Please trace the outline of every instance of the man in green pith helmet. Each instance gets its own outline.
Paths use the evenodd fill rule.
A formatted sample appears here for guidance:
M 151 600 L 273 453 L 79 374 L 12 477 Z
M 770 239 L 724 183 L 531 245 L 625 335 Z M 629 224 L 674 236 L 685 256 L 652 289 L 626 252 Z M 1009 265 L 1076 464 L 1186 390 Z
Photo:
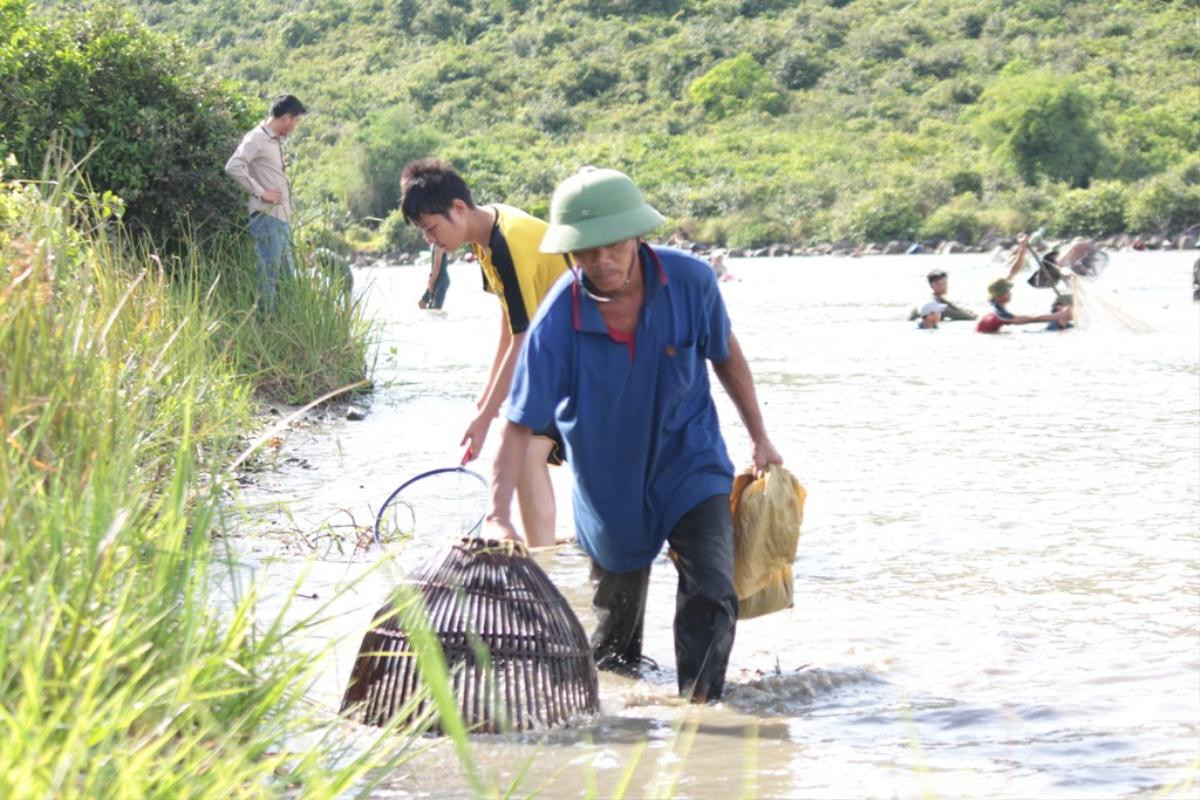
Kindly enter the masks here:
M 574 516 L 577 539 L 592 560 L 593 603 L 599 620 L 591 642 L 599 668 L 635 672 L 642 661 L 642 631 L 651 565 L 666 541 L 673 551 L 679 575 L 674 631 L 679 690 L 697 702 L 721 697 L 739 609 L 733 585 L 733 527 L 729 499 L 734 471 L 720 431 L 708 377 L 708 361 L 733 401 L 753 441 L 752 461 L 758 470 L 783 461 L 766 434 L 748 364 L 733 332 L 714 273 L 707 263 L 681 250 L 649 246 L 640 238 L 664 222 L 627 176 L 614 170 L 586 168 L 560 184 L 553 197 L 549 225 L 540 245 L 543 252 L 570 253 L 577 268 L 560 278 L 541 305 L 521 351 L 504 412 L 507 420 L 493 478 L 493 506 L 487 519 L 494 535 L 516 537 L 509 513 L 515 478 L 531 432 L 554 422 L 562 436 L 575 478 Z

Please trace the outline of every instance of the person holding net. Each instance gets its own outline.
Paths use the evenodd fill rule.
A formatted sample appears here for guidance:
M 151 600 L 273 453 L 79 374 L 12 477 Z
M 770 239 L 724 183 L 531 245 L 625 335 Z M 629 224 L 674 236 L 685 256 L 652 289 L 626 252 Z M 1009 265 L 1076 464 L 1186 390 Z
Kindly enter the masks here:
M 981 318 L 977 323 L 976 331 L 983 333 L 997 333 L 1006 325 L 1023 325 L 1035 323 L 1050 323 L 1054 325 L 1053 330 L 1066 329 L 1071 321 L 1073 310 L 1070 303 L 1059 303 L 1050 314 L 1034 315 L 1020 315 L 1012 313 L 1007 307 L 1012 298 L 1013 285 L 1008 279 L 1002 278 L 994 281 L 988 286 L 988 290 L 992 311 Z
M 733 583 L 733 525 L 730 508 L 733 469 L 721 434 L 708 377 L 709 362 L 737 408 L 753 444 L 752 461 L 758 470 L 783 461 L 766 433 L 748 364 L 730 324 L 714 272 L 705 261 L 678 249 L 648 246 L 641 238 L 664 222 L 628 176 L 614 170 L 586 168 L 558 185 L 551 203 L 551 223 L 540 245 L 543 252 L 571 254 L 576 270 L 560 279 L 543 303 L 525 340 L 505 409 L 507 419 L 492 481 L 492 506 L 484 524 L 493 537 L 517 537 L 509 514 L 514 483 L 532 431 L 552 423 L 561 431 L 575 479 L 574 518 L 577 541 L 590 558 L 597 627 L 590 641 L 599 669 L 636 672 L 642 662 L 642 634 L 651 564 L 666 541 L 674 552 L 679 579 L 674 626 L 679 692 L 697 703 L 721 697 L 739 610 Z
M 427 243 L 447 253 L 468 244 L 481 267 L 485 290 L 496 295 L 500 302 L 500 329 L 487 383 L 477 403 L 478 415 L 470 422 L 460 444 L 466 447 L 463 464 L 479 457 L 491 424 L 507 394 L 514 366 L 535 309 L 569 263 L 564 256 L 541 253 L 539 247 L 546 223 L 514 207 L 501 204 L 477 206 L 465 181 L 449 164 L 432 158 L 408 163 L 401 176 L 401 210 L 406 222 L 420 228 Z M 547 463 L 562 463 L 557 430 L 549 426 L 539 430 L 524 452 L 516 490 L 526 536 L 531 546 L 554 545 L 556 509 Z

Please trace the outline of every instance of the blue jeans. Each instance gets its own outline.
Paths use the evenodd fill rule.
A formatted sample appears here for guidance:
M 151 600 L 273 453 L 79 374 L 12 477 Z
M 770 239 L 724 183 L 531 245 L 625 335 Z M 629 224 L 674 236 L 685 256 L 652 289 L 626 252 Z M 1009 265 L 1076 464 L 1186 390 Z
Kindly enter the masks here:
M 270 311 L 274 308 L 277 295 L 277 285 L 280 278 L 291 278 L 293 274 L 293 264 L 291 248 L 290 227 L 288 223 L 264 213 L 253 213 L 250 218 L 249 229 L 256 242 L 257 260 L 256 288 L 258 292 L 260 308 Z

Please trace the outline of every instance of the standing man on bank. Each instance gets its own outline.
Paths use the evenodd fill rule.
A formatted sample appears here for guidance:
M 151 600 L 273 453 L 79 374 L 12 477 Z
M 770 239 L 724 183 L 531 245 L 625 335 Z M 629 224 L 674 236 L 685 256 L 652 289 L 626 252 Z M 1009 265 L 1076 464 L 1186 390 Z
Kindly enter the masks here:
M 679 579 L 674 628 L 679 691 L 699 703 L 721 697 L 737 619 L 738 599 L 733 584 L 733 527 L 730 504 L 733 469 L 720 432 L 706 367 L 710 361 L 751 435 L 755 468 L 783 463 L 764 428 L 749 367 L 731 327 L 715 276 L 709 264 L 681 250 L 648 246 L 639 238 L 664 222 L 627 176 L 614 170 L 586 168 L 560 184 L 552 199 L 550 225 L 540 246 L 544 252 L 570 253 L 580 271 L 560 279 L 543 303 L 526 338 L 505 409 L 507 420 L 493 478 L 493 504 L 487 519 L 495 535 L 517 538 L 509 515 L 514 482 L 531 431 L 553 423 L 561 433 L 575 478 L 574 517 L 578 542 L 592 559 L 593 602 L 599 621 L 591 643 L 599 668 L 635 672 L 642 661 L 642 633 L 651 564 L 667 541 L 676 557 Z
M 274 309 L 279 277 L 291 277 L 293 270 L 290 223 L 293 211 L 292 199 L 283 152 L 283 144 L 307 109 L 294 95 L 277 96 L 272 103 L 269 117 L 245 135 L 225 166 L 225 170 L 249 195 L 250 231 L 255 240 L 258 260 L 257 285 L 260 307 L 266 310 Z

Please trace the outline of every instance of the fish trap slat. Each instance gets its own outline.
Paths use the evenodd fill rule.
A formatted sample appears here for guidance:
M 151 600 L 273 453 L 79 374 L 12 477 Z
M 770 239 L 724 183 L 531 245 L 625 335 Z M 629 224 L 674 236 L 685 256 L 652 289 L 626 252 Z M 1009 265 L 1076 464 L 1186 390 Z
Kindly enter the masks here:
M 560 725 L 574 715 L 598 711 L 598 687 L 595 667 L 585 631 L 567 601 L 519 543 L 467 538 L 440 553 L 413 572 L 407 580 L 423 602 L 428 626 L 442 647 L 460 712 L 469 729 L 479 732 L 525 730 Z M 427 699 L 412 703 L 422 689 L 419 672 L 399 608 L 389 601 L 375 614 L 376 623 L 365 635 L 342 701 L 342 711 L 361 723 L 381 726 L 402 713 L 401 724 L 418 720 L 427 710 Z M 431 730 L 442 733 L 438 719 Z

